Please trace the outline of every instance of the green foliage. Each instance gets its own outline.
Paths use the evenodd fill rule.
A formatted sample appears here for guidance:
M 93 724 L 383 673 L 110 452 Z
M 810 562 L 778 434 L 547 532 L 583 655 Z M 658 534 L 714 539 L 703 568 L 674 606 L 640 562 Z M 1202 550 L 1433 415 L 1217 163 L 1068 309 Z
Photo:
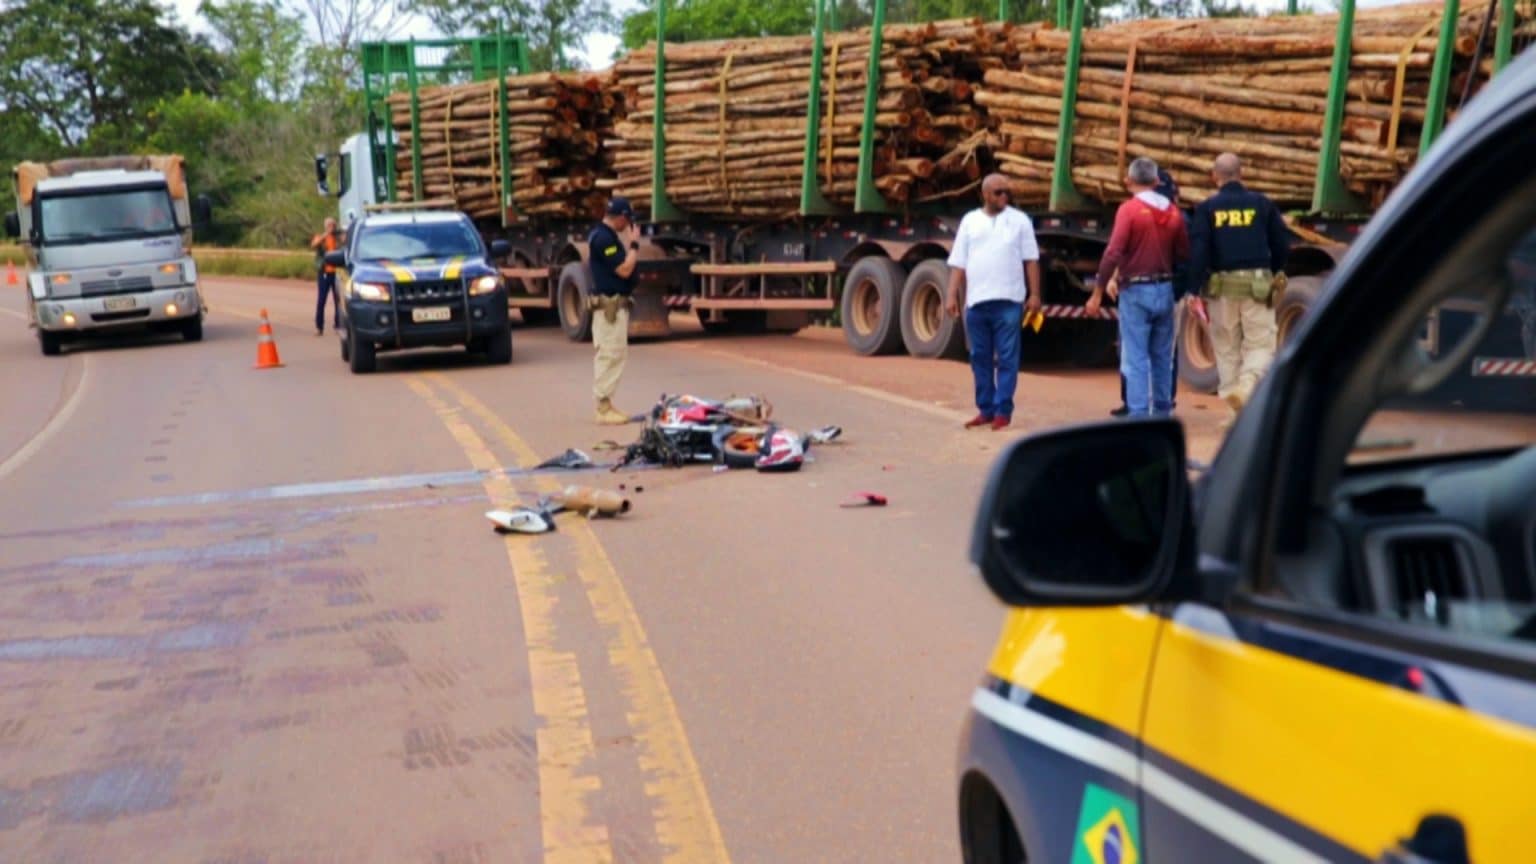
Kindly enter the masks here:
M 240 276 L 264 278 L 300 279 L 314 280 L 316 271 L 314 256 L 308 252 L 298 251 L 288 254 L 252 254 L 233 249 L 227 250 L 203 247 L 195 250 L 194 254 L 200 274 L 220 276 Z
M 296 100 L 306 79 L 304 22 L 275 0 L 204 0 L 199 7 L 199 13 L 214 32 L 217 45 L 232 67 L 223 95 L 230 102 L 245 107 L 258 106 L 268 102 L 291 102 Z
M 225 76 L 226 66 L 206 41 L 165 20 L 166 11 L 152 0 L 17 0 L 0 9 L 0 91 L 6 113 L 21 111 L 32 115 L 67 147 L 91 153 L 139 152 L 150 129 L 149 110 L 160 97 L 185 91 L 216 93 Z
M 582 43 L 587 35 L 612 31 L 615 22 L 608 0 L 408 0 L 407 7 L 427 17 L 440 32 L 457 36 L 468 36 L 489 33 L 499 26 L 506 32 L 523 34 L 528 38 L 531 72 L 580 68 Z

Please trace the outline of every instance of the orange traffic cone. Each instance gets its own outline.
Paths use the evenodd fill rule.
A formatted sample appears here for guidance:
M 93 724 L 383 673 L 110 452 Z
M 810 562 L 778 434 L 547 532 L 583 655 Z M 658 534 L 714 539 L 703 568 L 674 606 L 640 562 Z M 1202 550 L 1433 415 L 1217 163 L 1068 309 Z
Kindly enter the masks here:
M 257 360 L 254 369 L 278 368 L 284 365 L 279 358 L 277 347 L 273 338 L 272 331 L 266 308 L 260 311 L 261 322 L 258 331 Z
M 7 261 L 6 284 L 13 286 L 19 284 L 19 277 L 17 271 L 13 262 Z

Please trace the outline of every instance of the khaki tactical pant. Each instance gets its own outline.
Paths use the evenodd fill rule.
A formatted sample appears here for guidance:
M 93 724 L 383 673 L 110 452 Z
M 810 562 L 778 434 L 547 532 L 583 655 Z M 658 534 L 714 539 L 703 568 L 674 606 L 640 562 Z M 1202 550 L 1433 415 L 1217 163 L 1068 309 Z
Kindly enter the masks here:
M 1234 394 L 1246 402 L 1273 360 L 1276 347 L 1277 329 L 1275 312 L 1264 303 L 1250 298 L 1218 296 L 1208 302 L 1212 338 L 1219 378 L 1219 395 L 1224 398 Z
M 616 391 L 622 375 L 627 357 L 627 343 L 629 312 L 627 298 L 599 298 L 593 297 L 592 336 L 596 352 L 594 363 L 594 397 L 599 402 L 611 399 Z

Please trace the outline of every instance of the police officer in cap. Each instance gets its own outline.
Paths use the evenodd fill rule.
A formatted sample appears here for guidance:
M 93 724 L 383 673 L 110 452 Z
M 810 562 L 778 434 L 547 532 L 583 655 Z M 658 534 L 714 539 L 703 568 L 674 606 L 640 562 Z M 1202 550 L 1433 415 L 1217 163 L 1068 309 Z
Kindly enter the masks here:
M 1229 425 L 1249 398 L 1272 361 L 1276 347 L 1277 326 L 1274 309 L 1286 283 L 1283 271 L 1291 238 L 1278 208 L 1266 196 L 1248 189 L 1241 182 L 1241 162 L 1236 154 L 1223 153 L 1214 160 L 1212 176 L 1220 191 L 1197 206 L 1191 228 L 1192 259 L 1191 278 L 1206 286 L 1213 346 L 1219 375 L 1219 394 L 1235 413 L 1223 425 Z
M 596 419 L 599 424 L 620 425 L 630 422 L 630 417 L 613 406 L 612 399 L 621 378 L 627 356 L 628 325 L 638 259 L 639 236 L 631 206 L 626 198 L 614 195 L 608 203 L 603 221 L 593 228 L 588 238 L 589 258 L 593 295 L 589 300 L 592 311 L 592 338 L 596 351 L 594 363 L 594 396 L 596 400 Z

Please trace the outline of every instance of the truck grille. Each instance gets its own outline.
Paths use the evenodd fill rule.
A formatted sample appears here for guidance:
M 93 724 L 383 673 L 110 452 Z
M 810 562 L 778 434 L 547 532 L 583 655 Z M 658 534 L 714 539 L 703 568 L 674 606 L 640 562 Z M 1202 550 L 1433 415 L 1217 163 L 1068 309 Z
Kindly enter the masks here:
M 107 294 L 149 291 L 153 289 L 151 277 L 141 276 L 116 279 L 110 279 L 87 281 L 81 282 L 81 296 L 93 296 Z
M 398 282 L 395 286 L 396 295 L 400 301 L 407 303 L 441 303 L 462 298 L 462 286 L 460 280 L 432 280 L 433 281 Z

